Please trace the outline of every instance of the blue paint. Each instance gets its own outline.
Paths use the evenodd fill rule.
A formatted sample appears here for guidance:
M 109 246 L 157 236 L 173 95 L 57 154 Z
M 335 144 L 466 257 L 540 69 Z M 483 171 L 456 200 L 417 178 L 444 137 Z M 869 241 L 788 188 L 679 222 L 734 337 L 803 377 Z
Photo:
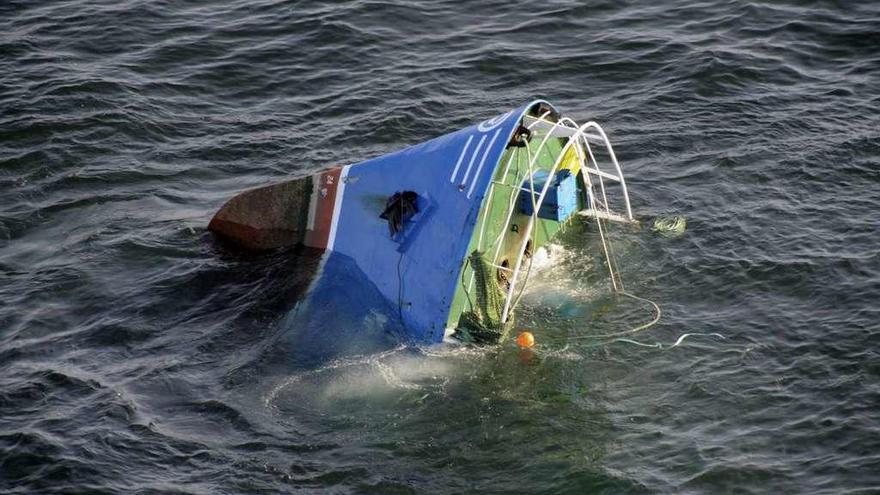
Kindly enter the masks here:
M 575 176 L 571 174 L 569 170 L 563 169 L 555 174 L 538 213 L 540 218 L 562 222 L 566 220 L 578 210 L 577 201 L 577 185 Z M 521 185 L 522 189 L 519 196 L 519 207 L 521 212 L 530 217 L 533 213 L 533 204 L 529 181 L 527 180 Z M 533 175 L 534 201 L 537 202 L 549 176 L 549 172 L 545 170 L 539 170 Z
M 340 209 L 334 250 L 350 259 L 384 298 L 400 311 L 405 334 L 417 342 L 438 342 L 442 340 L 457 281 L 488 185 L 506 146 L 530 104 L 484 122 L 403 150 L 354 165 L 349 169 Z M 407 222 L 405 230 L 392 239 L 385 221 L 379 218 L 385 200 L 397 191 L 414 190 L 419 196 L 419 213 Z M 326 268 L 334 270 L 332 256 Z
M 437 203 L 429 197 L 419 197 L 417 203 L 419 212 L 406 222 L 403 230 L 393 237 L 393 240 L 399 244 L 397 248 L 397 253 L 405 253 L 408 249 L 411 243 L 419 236 L 419 232 L 427 225 L 438 209 Z
M 376 352 L 398 345 L 401 328 L 396 304 L 392 304 L 376 287 L 353 259 L 340 253 L 327 252 L 320 275 L 314 282 L 306 295 L 286 317 L 282 325 L 284 330 L 283 341 L 289 348 L 289 352 L 298 366 L 308 368 L 328 361 L 353 355 Z

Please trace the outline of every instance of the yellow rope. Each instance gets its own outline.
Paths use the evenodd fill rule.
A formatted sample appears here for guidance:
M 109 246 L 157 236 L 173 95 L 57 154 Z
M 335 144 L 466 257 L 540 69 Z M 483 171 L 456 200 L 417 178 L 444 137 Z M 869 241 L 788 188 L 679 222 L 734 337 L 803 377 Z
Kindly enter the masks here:
M 570 337 L 564 340 L 601 339 L 606 339 L 632 335 L 649 328 L 656 324 L 660 319 L 662 313 L 660 307 L 655 302 L 645 298 L 640 297 L 624 291 L 620 291 L 619 294 L 638 300 L 646 302 L 653 306 L 655 311 L 654 318 L 649 322 L 625 331 L 598 335 L 587 335 Z
M 654 316 L 652 320 L 648 322 L 625 331 L 599 335 L 580 336 L 570 337 L 566 340 L 595 339 L 604 339 L 613 338 L 631 335 L 647 329 L 656 324 L 661 318 L 662 312 L 658 304 L 651 300 L 637 296 L 626 291 L 618 269 L 615 281 L 615 267 L 617 263 L 609 243 L 606 239 L 605 230 L 603 227 L 603 220 L 596 215 L 595 217 L 599 231 L 600 237 L 606 257 L 613 290 L 617 293 L 631 298 L 635 300 L 646 302 L 654 308 Z M 591 201 L 593 210 L 597 212 L 595 202 Z

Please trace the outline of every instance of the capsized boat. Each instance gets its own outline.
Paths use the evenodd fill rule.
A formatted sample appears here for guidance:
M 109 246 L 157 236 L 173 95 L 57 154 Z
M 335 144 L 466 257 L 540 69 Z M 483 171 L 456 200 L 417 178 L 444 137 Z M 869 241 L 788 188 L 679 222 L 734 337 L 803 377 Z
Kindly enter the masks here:
M 263 250 L 298 244 L 326 252 L 313 276 L 306 304 L 323 308 L 324 314 L 360 306 L 351 324 L 357 328 L 358 319 L 381 313 L 412 341 L 422 343 L 438 342 L 451 333 L 464 340 L 480 343 L 498 341 L 510 326 L 534 254 L 578 214 L 601 222 L 634 222 L 624 176 L 605 131 L 594 121 L 580 125 L 541 99 L 471 126 L 388 155 L 243 192 L 226 203 L 211 220 L 208 228 L 219 236 L 248 249 Z

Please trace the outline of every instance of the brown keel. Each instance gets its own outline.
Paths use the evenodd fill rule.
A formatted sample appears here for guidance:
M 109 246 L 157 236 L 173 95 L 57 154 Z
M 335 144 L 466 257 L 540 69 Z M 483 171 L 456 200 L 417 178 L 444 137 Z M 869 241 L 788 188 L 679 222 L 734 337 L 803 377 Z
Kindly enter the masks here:
M 310 202 L 313 188 L 313 177 L 303 177 L 242 192 L 231 199 L 217 212 L 209 224 L 208 229 L 224 239 L 247 249 L 254 250 L 265 250 L 294 245 L 302 243 L 305 239 Z

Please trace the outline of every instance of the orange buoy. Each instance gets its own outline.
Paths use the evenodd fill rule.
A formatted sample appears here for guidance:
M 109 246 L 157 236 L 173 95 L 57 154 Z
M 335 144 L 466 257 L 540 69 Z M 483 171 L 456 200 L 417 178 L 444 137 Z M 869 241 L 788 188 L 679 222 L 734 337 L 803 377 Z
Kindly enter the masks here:
M 527 331 L 523 331 L 517 336 L 516 341 L 519 347 L 524 349 L 533 347 L 535 344 L 535 339 L 532 333 Z

